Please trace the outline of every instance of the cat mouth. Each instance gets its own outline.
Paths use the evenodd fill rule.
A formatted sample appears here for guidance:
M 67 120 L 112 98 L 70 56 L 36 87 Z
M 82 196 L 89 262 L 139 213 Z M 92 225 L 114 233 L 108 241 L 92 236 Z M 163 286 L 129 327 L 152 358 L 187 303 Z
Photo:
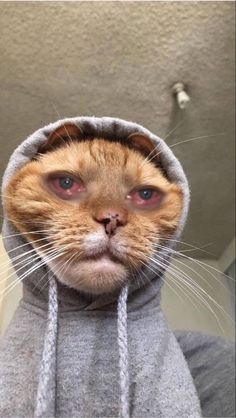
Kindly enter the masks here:
M 114 255 L 109 251 L 105 251 L 103 252 L 92 254 L 86 255 L 80 260 L 82 261 L 86 261 L 90 262 L 95 261 L 104 261 L 116 263 L 121 263 L 122 261 L 121 257 L 119 257 Z
M 108 251 L 102 251 L 104 252 L 89 254 L 84 254 L 83 258 L 80 259 L 69 265 L 66 271 L 58 271 L 57 262 L 53 261 L 49 263 L 50 268 L 54 271 L 57 276 L 58 280 L 67 285 L 81 291 L 93 294 L 100 294 L 110 292 L 122 286 L 126 279 L 128 274 L 128 270 L 126 265 Z

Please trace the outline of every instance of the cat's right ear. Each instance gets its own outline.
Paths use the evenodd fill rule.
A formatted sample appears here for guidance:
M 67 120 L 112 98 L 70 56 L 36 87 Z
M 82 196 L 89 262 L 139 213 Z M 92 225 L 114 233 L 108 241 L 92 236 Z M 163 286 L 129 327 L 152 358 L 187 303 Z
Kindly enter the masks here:
M 71 141 L 80 139 L 83 135 L 81 128 L 76 125 L 72 123 L 65 123 L 50 134 L 46 142 L 39 147 L 38 152 L 40 153 L 44 153 L 50 151 L 63 145 Z
M 160 162 L 159 154 L 158 154 L 156 146 L 151 140 L 150 138 L 145 135 L 141 133 L 137 132 L 130 135 L 129 135 L 128 139 L 128 143 L 130 147 L 138 151 L 146 157 L 146 158 L 149 157 L 153 159 L 155 156 L 155 163 Z
M 163 174 L 167 177 L 166 171 L 164 169 L 162 165 L 160 153 L 162 152 L 158 152 L 156 145 L 149 137 L 142 133 L 137 132 L 132 134 L 128 136 L 128 143 L 131 148 L 136 150 L 140 152 L 146 159 L 151 161 L 158 167 L 162 170 Z

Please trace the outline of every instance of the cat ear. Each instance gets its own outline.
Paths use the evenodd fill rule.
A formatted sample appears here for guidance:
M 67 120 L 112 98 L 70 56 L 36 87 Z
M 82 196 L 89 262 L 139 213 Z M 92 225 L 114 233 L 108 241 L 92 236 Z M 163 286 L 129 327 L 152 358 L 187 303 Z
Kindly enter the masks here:
M 158 151 L 154 143 L 145 135 L 137 132 L 130 135 L 129 135 L 128 139 L 130 147 L 138 151 L 144 155 L 146 157 L 151 156 L 149 157 L 159 165 L 160 161 L 159 154 L 158 156 Z
M 83 135 L 81 128 L 76 125 L 72 123 L 65 123 L 50 134 L 47 140 L 44 144 L 42 144 L 38 151 L 41 153 L 44 153 L 51 150 L 56 148 L 70 141 L 81 138 Z

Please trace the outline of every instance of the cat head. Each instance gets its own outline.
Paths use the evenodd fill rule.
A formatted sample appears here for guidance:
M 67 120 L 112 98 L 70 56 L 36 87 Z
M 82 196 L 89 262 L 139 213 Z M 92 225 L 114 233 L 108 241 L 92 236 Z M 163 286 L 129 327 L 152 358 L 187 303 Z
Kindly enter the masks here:
M 169 176 L 160 158 L 161 151 L 147 134 L 136 132 L 118 139 L 115 135 L 108 138 L 84 133 L 76 124 L 70 122 L 63 124 L 51 132 L 47 139 L 38 147 L 36 155 L 13 174 L 7 184 L 4 194 L 4 204 L 7 216 L 15 226 L 28 240 L 41 258 L 50 268 L 62 283 L 86 293 L 96 294 L 109 293 L 120 287 L 128 280 L 141 280 L 144 268 L 156 272 L 164 261 L 157 254 L 163 254 L 163 246 L 175 235 L 182 217 L 184 194 L 181 186 Z

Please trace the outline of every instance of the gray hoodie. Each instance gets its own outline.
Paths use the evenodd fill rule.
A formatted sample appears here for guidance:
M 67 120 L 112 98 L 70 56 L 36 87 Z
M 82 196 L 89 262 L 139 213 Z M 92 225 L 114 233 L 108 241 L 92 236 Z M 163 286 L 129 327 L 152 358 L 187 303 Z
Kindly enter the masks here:
M 62 417 L 66 418 L 129 417 L 149 418 L 154 417 L 201 417 L 199 401 L 189 369 L 182 352 L 173 334 L 169 329 L 160 307 L 160 291 L 163 280 L 164 269 L 160 269 L 155 275 L 146 270 L 148 282 L 140 287 L 136 285 L 125 286 L 118 295 L 100 296 L 92 299 L 59 283 L 47 266 L 43 265 L 36 270 L 29 271 L 25 267 L 25 277 L 23 281 L 23 297 L 3 340 L 0 352 L 0 417 Z M 108 140 L 123 140 L 133 133 L 138 132 L 146 134 L 157 145 L 160 152 L 161 162 L 169 179 L 178 183 L 184 192 L 184 206 L 178 229 L 173 239 L 178 239 L 186 219 L 189 201 L 189 190 L 186 178 L 179 162 L 165 143 L 140 125 L 114 118 L 79 117 L 71 119 L 65 119 L 49 125 L 37 131 L 23 142 L 14 152 L 4 175 L 2 189 L 3 194 L 10 178 L 16 171 L 34 157 L 39 146 L 45 142 L 50 133 L 65 122 L 72 122 L 79 125 L 88 137 L 102 137 Z M 16 230 L 9 220 L 5 218 L 3 228 L 4 243 L 10 257 L 22 256 L 28 251 L 33 249 Z M 168 252 L 158 252 L 166 265 L 169 261 L 174 245 L 172 240 Z

